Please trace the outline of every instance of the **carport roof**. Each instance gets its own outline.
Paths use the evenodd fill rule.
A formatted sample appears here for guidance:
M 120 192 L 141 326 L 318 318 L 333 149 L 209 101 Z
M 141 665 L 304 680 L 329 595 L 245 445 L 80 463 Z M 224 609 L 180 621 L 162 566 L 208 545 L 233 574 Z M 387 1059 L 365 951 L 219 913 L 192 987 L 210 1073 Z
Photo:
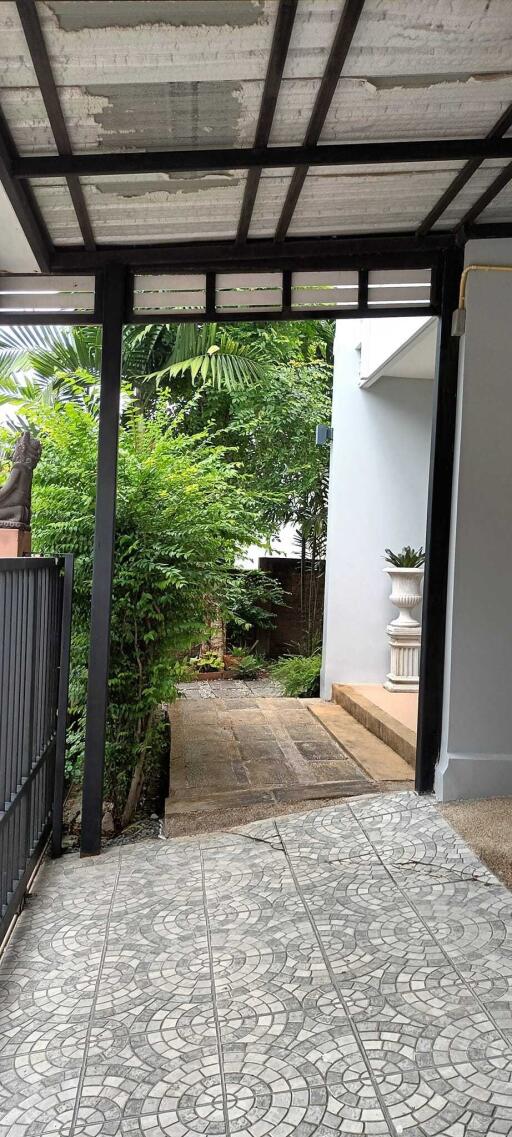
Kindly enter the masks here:
M 227 264 L 269 266 L 290 257 L 353 255 L 365 250 L 418 251 L 444 247 L 475 231 L 487 235 L 512 222 L 512 19 L 511 0 L 405 0 L 103 0 L 9 0 L 0 4 L 0 176 L 3 188 L 0 219 L 9 239 L 0 258 L 2 271 L 91 270 L 115 258 L 130 265 L 217 268 Z

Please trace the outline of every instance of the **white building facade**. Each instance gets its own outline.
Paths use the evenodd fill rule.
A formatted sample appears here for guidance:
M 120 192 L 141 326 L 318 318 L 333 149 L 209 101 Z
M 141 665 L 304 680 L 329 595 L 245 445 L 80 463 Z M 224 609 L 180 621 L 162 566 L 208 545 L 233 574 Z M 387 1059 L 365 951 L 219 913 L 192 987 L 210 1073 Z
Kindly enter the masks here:
M 336 332 L 332 419 L 333 438 L 331 450 L 322 684 L 322 697 L 330 698 L 332 684 L 383 684 L 389 668 L 389 649 L 386 626 L 397 614 L 389 599 L 390 582 L 385 570 L 384 549 L 402 550 L 403 546 L 425 547 L 425 539 L 435 344 L 435 320 L 399 319 L 339 320 Z
M 465 249 L 466 280 L 465 321 L 460 346 L 444 662 L 442 738 L 434 789 L 441 801 L 512 794 L 512 612 L 510 583 L 512 552 L 512 394 L 511 364 L 512 240 L 469 241 Z M 384 684 L 388 665 L 387 624 L 394 613 L 389 600 L 389 581 L 384 571 L 384 549 L 425 545 L 437 321 L 339 321 L 336 333 L 322 687 L 322 697 L 330 698 L 333 684 Z

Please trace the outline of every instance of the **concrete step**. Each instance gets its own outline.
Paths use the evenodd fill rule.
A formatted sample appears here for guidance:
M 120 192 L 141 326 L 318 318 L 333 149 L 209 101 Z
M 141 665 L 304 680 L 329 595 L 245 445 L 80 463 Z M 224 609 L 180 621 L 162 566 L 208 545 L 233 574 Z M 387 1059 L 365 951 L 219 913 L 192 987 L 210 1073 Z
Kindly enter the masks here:
M 267 803 L 285 803 L 299 801 L 305 802 L 334 797 L 352 797 L 368 792 L 375 792 L 375 787 L 369 782 L 362 782 L 355 778 L 351 780 L 319 782 L 285 787 L 281 786 L 270 787 L 263 790 L 245 790 L 211 793 L 206 797 L 191 793 L 186 799 L 169 797 L 166 801 L 165 816 L 170 817 L 178 814 L 208 811 Z
M 413 778 L 411 767 L 397 752 L 364 726 L 344 708 L 336 703 L 329 703 L 319 699 L 306 700 L 310 712 L 323 726 L 360 768 L 376 783 L 391 782 L 411 782 Z
M 416 754 L 416 732 L 405 725 L 382 708 L 371 702 L 360 690 L 348 685 L 334 684 L 332 688 L 332 701 L 345 711 L 368 731 L 403 759 L 410 767 L 415 768 Z

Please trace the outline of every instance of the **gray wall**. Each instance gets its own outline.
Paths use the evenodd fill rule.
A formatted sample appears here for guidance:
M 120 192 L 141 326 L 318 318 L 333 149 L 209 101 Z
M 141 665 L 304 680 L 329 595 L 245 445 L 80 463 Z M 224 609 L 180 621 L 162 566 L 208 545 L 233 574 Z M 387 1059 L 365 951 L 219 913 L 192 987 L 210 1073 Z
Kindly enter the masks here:
M 405 544 L 424 545 L 432 405 L 432 382 L 424 380 L 384 378 L 368 389 L 359 388 L 360 354 L 358 349 L 366 321 L 340 321 L 337 326 L 332 421 L 334 434 L 331 452 L 322 685 L 322 696 L 330 699 L 332 683 L 383 683 L 390 665 L 385 625 L 398 614 L 389 601 L 390 582 L 384 571 L 384 547 L 399 549 Z
M 444 800 L 512 793 L 512 316 L 512 273 L 475 273 L 469 275 L 466 324 L 460 369 L 447 631 L 443 735 L 440 764 L 437 771 L 436 791 Z M 466 247 L 466 263 L 512 264 L 512 241 L 472 242 Z

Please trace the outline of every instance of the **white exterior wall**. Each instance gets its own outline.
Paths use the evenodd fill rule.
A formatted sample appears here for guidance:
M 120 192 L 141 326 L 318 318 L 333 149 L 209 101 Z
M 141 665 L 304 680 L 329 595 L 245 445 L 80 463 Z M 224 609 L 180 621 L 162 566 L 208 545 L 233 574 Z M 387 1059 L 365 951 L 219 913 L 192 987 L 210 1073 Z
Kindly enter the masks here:
M 512 273 L 471 273 L 468 280 L 466 330 L 461 347 L 448 600 L 443 730 L 440 762 L 436 775 L 436 792 L 443 800 L 512 794 L 512 614 L 511 591 L 512 537 L 512 398 L 511 359 Z M 466 264 L 512 264 L 512 240 L 470 242 L 466 247 Z
M 330 476 L 322 681 L 321 696 L 330 699 L 332 683 L 383 683 L 390 664 L 385 625 L 397 614 L 389 600 L 390 582 L 384 571 L 384 549 L 425 545 L 426 509 L 432 409 L 432 381 L 417 379 L 382 378 L 369 389 L 360 389 L 361 357 L 372 359 L 364 374 L 376 368 L 396 347 L 398 324 L 406 326 L 406 320 L 338 321 L 336 333 L 332 421 L 333 431 Z M 402 342 L 418 328 L 420 321 L 411 319 L 408 331 L 402 330 Z M 360 352 L 361 339 L 368 341 Z M 370 345 L 367 331 L 372 324 Z M 379 345 L 375 340 L 378 328 Z

